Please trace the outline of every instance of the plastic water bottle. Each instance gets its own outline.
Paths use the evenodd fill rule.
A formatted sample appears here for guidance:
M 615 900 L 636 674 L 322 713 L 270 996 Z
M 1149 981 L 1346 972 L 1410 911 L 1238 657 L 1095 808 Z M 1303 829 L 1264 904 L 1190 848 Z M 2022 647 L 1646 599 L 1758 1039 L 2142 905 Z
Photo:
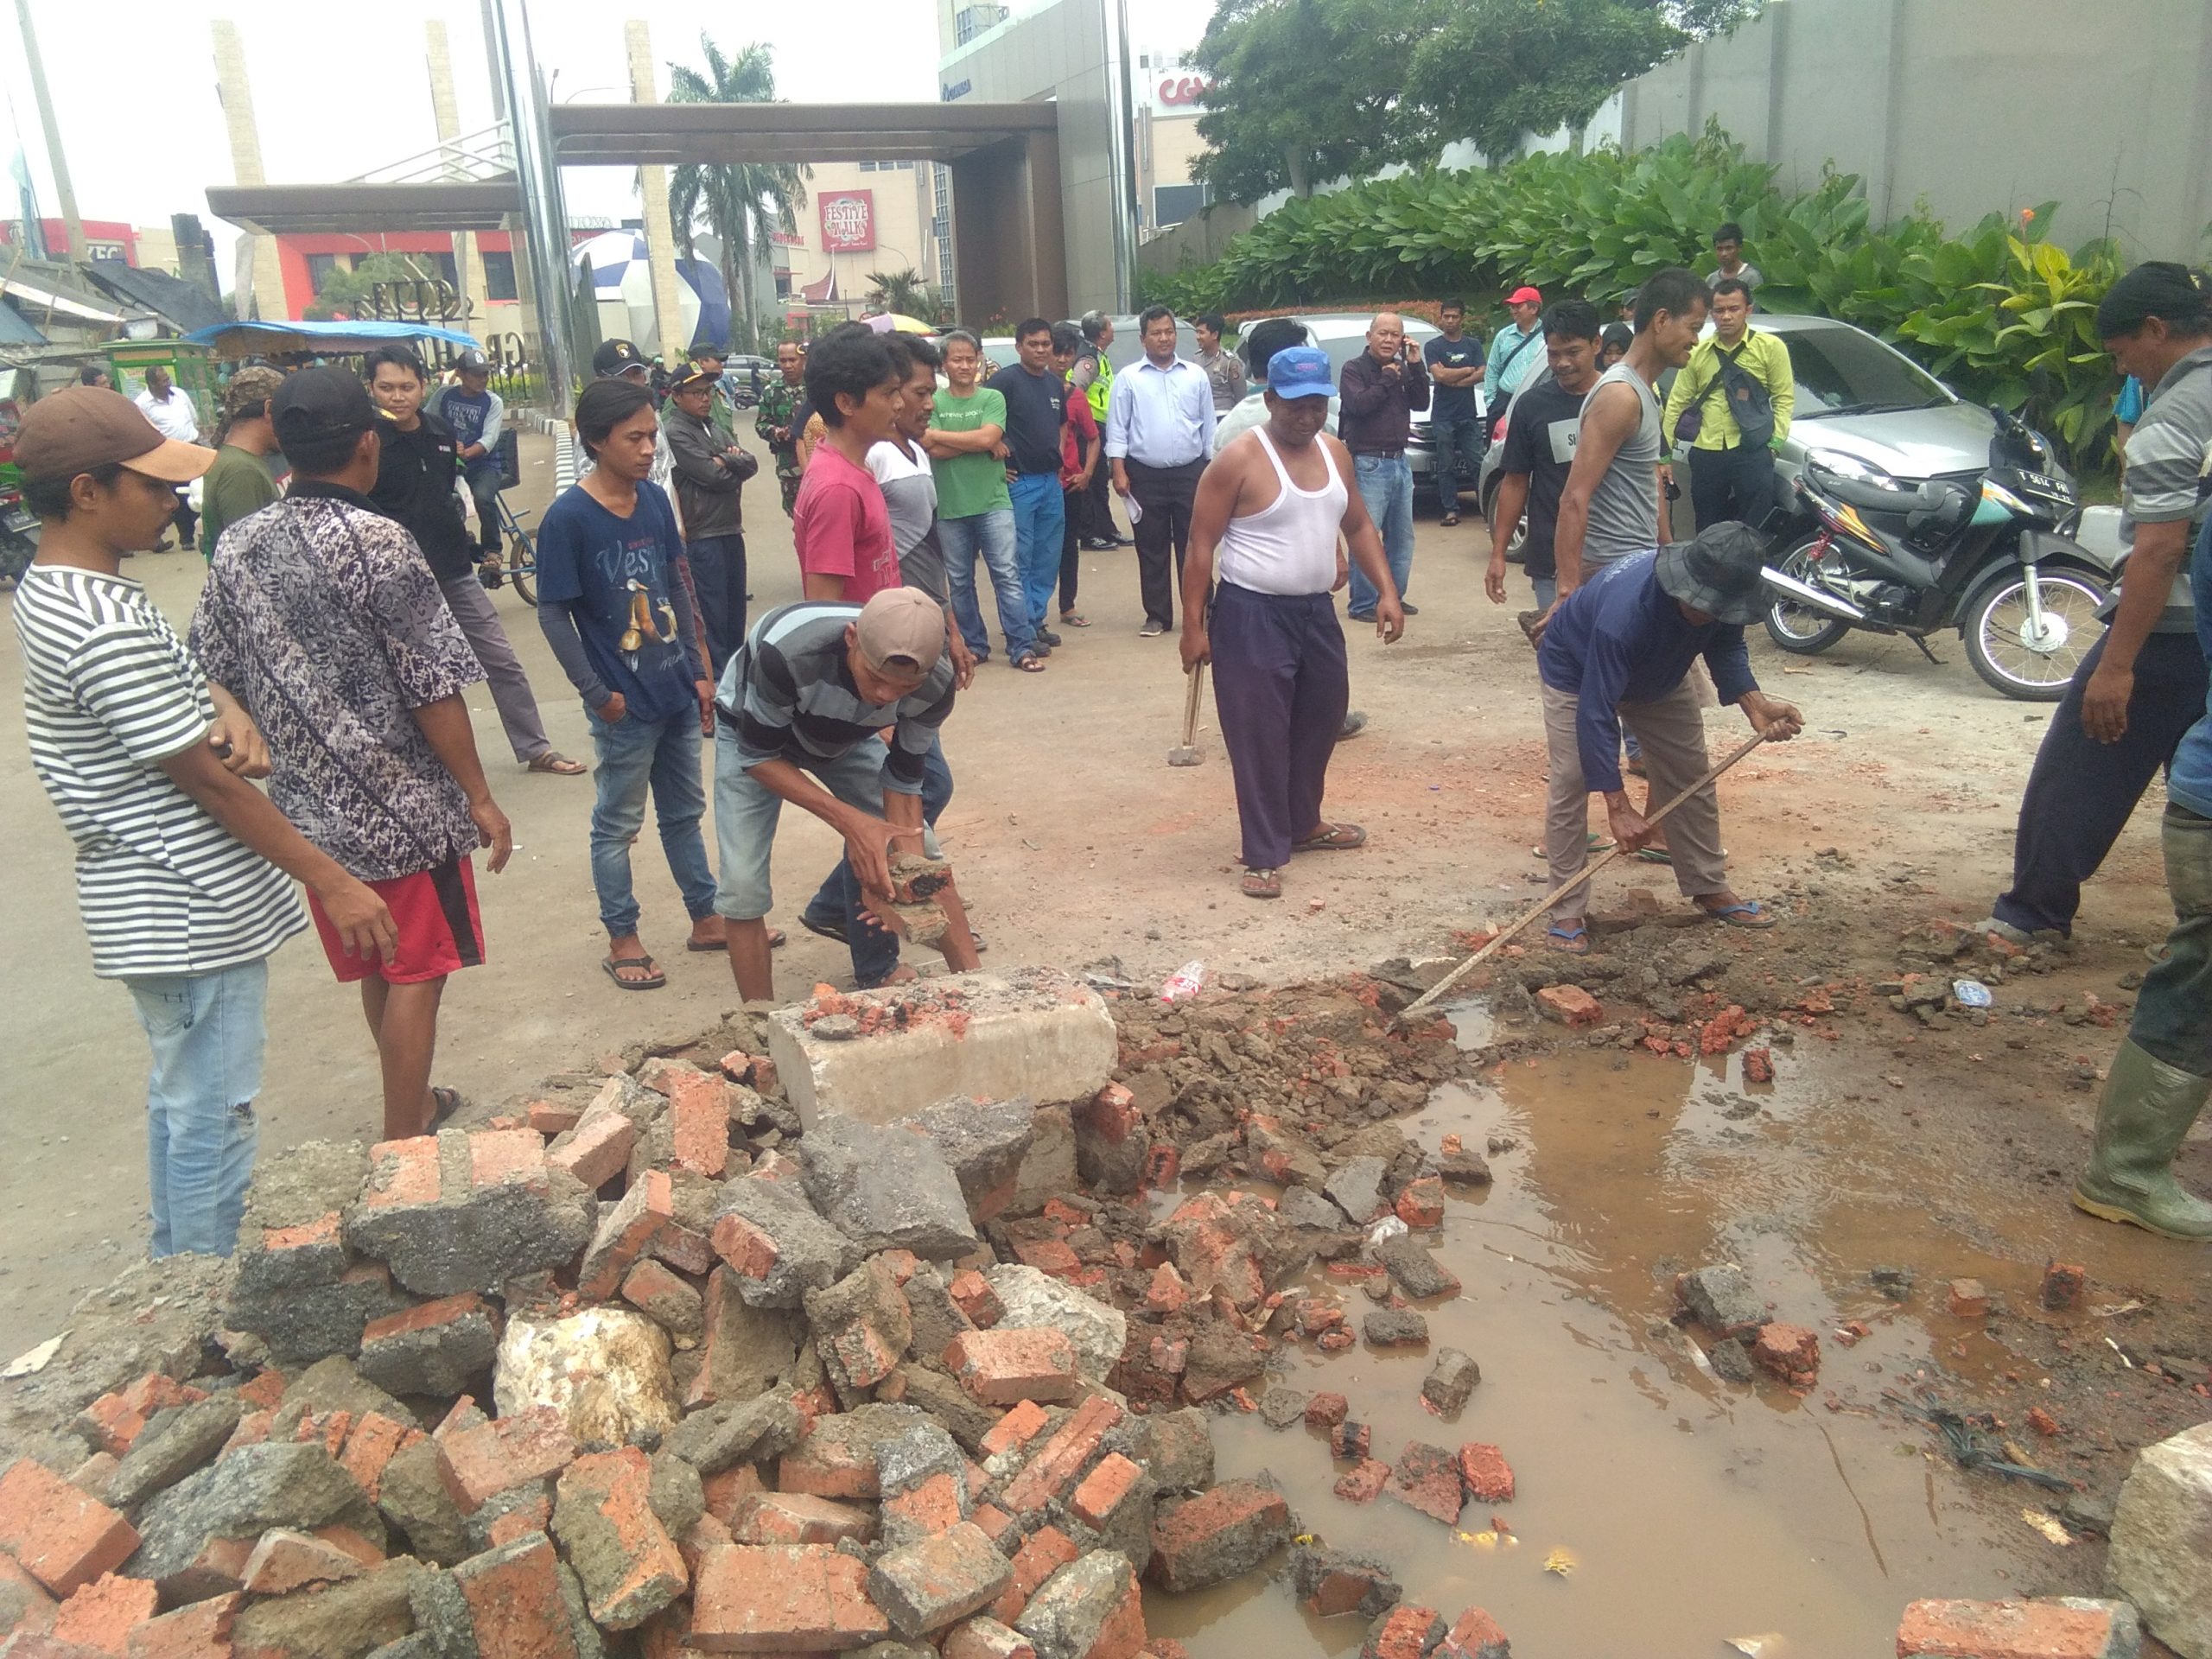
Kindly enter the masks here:
M 1202 988 L 1205 979 L 1205 967 L 1201 961 L 1193 960 L 1183 965 L 1164 983 L 1160 995 L 1163 1001 L 1172 1003 L 1194 995 Z

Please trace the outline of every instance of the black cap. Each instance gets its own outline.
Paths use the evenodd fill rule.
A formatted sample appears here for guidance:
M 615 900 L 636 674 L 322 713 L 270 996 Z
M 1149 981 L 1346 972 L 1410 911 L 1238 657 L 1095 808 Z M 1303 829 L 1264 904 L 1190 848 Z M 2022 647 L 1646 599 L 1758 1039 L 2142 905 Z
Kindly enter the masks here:
M 2113 283 L 2097 306 L 2095 326 L 2100 339 L 2107 340 L 2133 334 L 2152 316 L 2159 317 L 2177 332 L 2194 334 L 2203 327 L 2212 311 L 2212 285 L 2203 272 L 2171 261 L 2150 261 L 2134 266 Z
M 270 399 L 270 412 L 280 448 L 353 435 L 374 428 L 376 410 L 362 381 L 350 372 L 332 365 L 302 369 L 286 377 Z
M 644 360 L 634 344 L 626 340 L 615 339 L 604 341 L 595 352 L 593 359 L 593 372 L 597 378 L 610 378 L 621 375 L 632 368 L 644 366 Z
M 454 360 L 454 366 L 457 372 L 470 374 L 481 373 L 489 374 L 491 366 L 488 360 L 481 351 L 472 348 L 461 353 Z

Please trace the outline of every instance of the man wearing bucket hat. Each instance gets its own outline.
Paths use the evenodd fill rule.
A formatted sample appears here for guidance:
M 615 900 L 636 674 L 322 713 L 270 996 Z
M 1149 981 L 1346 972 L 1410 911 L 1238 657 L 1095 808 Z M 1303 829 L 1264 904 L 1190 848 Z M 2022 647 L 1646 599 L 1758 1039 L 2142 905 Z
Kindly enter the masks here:
M 1743 629 L 1761 613 L 1763 543 L 1748 525 L 1727 521 L 1703 531 L 1695 540 L 1631 556 L 1601 567 L 1554 611 L 1538 652 L 1549 769 L 1545 838 L 1554 886 L 1572 880 L 1586 867 L 1588 795 L 1603 794 L 1613 836 L 1630 850 L 1649 843 L 1653 831 L 1629 801 L 1619 765 L 1623 725 L 1640 740 L 1654 797 L 1669 800 L 1697 780 L 1707 767 L 1703 722 L 1688 671 L 1697 658 L 1706 660 L 1721 699 L 1741 708 L 1753 728 L 1775 740 L 1793 737 L 1802 728 L 1800 711 L 1761 692 L 1751 673 Z M 1670 816 L 1669 843 L 1680 890 L 1711 918 L 1753 929 L 1771 926 L 1774 919 L 1758 901 L 1740 900 L 1726 882 L 1716 787 L 1708 782 Z M 1586 884 L 1561 896 L 1547 931 L 1554 948 L 1586 955 Z
M 305 882 L 352 953 L 388 961 L 395 944 L 393 916 L 379 898 L 303 836 L 248 779 L 270 774 L 270 755 L 256 727 L 119 565 L 125 554 L 152 549 L 177 511 L 176 487 L 206 474 L 213 453 L 163 435 L 129 400 L 110 390 L 79 385 L 42 398 L 24 416 L 14 450 L 28 505 L 43 521 L 41 548 L 15 592 L 11 614 L 22 647 L 29 757 L 76 847 L 76 887 L 96 976 L 127 985 L 152 1049 L 147 1113 L 153 1255 L 231 1253 L 254 1160 L 265 1032 L 267 957 L 307 925 L 287 875 Z

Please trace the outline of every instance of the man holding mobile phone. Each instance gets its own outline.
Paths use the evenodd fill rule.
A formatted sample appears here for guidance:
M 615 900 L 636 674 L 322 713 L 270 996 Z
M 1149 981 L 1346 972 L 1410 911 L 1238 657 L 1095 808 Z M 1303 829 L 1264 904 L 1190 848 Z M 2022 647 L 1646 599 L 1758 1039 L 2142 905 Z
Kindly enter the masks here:
M 1417 607 L 1402 602 L 1409 584 L 1413 551 L 1412 476 L 1405 454 L 1412 414 L 1429 408 L 1431 383 L 1419 348 L 1407 338 L 1400 315 L 1388 311 L 1376 314 L 1367 331 L 1367 351 L 1346 363 L 1339 375 L 1338 434 L 1353 457 L 1357 486 L 1370 518 L 1382 535 L 1388 563 L 1406 614 L 1418 614 Z M 1356 566 L 1350 578 L 1350 615 L 1357 621 L 1374 621 L 1380 594 Z

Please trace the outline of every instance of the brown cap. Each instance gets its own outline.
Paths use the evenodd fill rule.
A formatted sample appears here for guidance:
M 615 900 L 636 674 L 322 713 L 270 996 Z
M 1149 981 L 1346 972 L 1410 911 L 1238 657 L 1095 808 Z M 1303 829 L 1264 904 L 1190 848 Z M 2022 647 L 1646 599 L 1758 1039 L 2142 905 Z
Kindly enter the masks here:
M 925 675 L 937 665 L 945 645 L 945 627 L 943 608 L 918 589 L 904 587 L 878 592 L 862 606 L 855 625 L 857 645 L 869 667 L 880 671 L 895 659 L 909 659 Z
M 204 474 L 214 460 L 213 449 L 166 438 L 130 399 L 112 390 L 80 385 L 68 387 L 38 400 L 23 416 L 15 446 L 15 462 L 28 480 L 60 482 L 117 462 L 156 480 L 181 484 Z

